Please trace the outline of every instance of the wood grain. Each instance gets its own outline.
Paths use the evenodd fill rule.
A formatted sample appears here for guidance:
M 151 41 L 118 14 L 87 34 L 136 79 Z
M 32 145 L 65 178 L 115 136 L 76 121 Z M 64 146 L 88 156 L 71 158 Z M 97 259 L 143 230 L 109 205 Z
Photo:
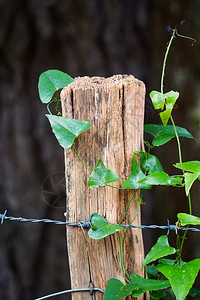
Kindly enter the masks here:
M 117 173 L 121 181 L 114 185 L 119 187 L 130 174 L 131 168 L 132 151 L 141 150 L 142 144 L 145 94 L 145 85 L 131 75 L 116 75 L 109 78 L 95 77 L 88 77 L 76 78 L 74 82 L 62 90 L 61 95 L 63 116 L 80 120 L 89 121 L 92 125 L 90 129 L 79 136 L 75 141 L 75 145 L 81 158 L 92 171 L 101 156 L 106 167 Z M 96 189 L 91 189 L 86 186 L 90 174 L 79 161 L 73 149 L 65 150 L 66 197 L 66 220 L 72 222 L 87 221 L 95 211 L 112 223 L 119 223 L 126 209 L 128 203 L 134 191 L 130 190 L 120 190 L 109 187 L 104 187 Z M 118 239 L 116 234 L 101 240 L 93 240 L 89 238 L 86 229 L 67 227 L 67 242 L 72 288 L 79 288 L 88 287 L 91 280 L 95 287 L 104 289 L 108 279 L 113 277 L 123 280 L 120 264 L 120 255 Z M 131 229 L 127 235 L 125 245 L 125 264 L 129 273 L 136 273 L 142 276 L 144 275 L 141 269 L 144 254 L 142 234 L 141 230 Z M 76 293 L 72 295 L 72 300 L 87 299 L 103 299 L 103 294 L 97 292 L 92 296 L 86 293 Z M 124 223 L 130 222 L 135 215 L 138 207 L 138 202 L 133 199 Z M 135 226 L 140 224 L 140 212 L 134 222 Z M 137 299 L 145 299 L 141 296 Z M 123 234 L 120 233 L 122 239 Z

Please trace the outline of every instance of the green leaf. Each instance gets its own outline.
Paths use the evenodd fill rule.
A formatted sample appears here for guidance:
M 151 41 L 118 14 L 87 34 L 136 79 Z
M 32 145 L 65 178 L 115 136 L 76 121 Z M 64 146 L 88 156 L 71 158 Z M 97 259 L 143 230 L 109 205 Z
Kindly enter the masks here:
M 55 92 L 60 89 L 66 86 L 75 80 L 72 78 L 67 74 L 61 71 L 57 70 L 49 70 L 47 71 L 42 73 L 39 78 L 38 88 L 39 90 L 39 94 L 40 98 L 43 103 L 47 103 L 50 102 Z
M 165 99 L 165 98 L 164 94 L 161 93 L 156 91 L 152 91 L 150 94 L 150 97 L 154 106 L 154 107 L 156 110 L 160 109 L 164 109 Z
M 103 300 L 117 300 L 124 299 L 124 297 L 126 297 L 135 289 L 139 288 L 141 284 L 137 283 L 130 283 L 125 285 L 119 280 L 114 278 L 110 278 L 107 283 L 105 292 Z
M 182 168 L 186 171 L 196 173 L 196 172 L 198 173 L 199 172 L 200 174 L 200 161 L 190 161 L 186 162 L 181 163 L 183 164 L 179 163 L 176 163 L 174 166 L 177 168 L 182 170 Z
M 140 161 L 141 166 L 143 167 L 145 171 L 150 173 L 155 172 L 162 172 L 163 170 L 162 166 L 160 162 L 157 157 L 146 152 L 138 151 L 133 152 L 139 155 L 141 160 Z
M 162 258 L 158 260 L 159 264 L 176 265 L 176 260 L 169 259 L 163 258 Z M 185 262 L 181 260 L 179 263 L 180 265 L 181 266 L 185 264 Z M 157 267 L 159 266 L 158 264 Z
M 159 237 L 156 244 L 152 247 L 150 251 L 145 258 L 143 263 L 143 267 L 148 264 L 162 257 L 173 254 L 176 252 L 176 249 L 172 247 L 170 247 L 168 241 L 168 237 L 165 235 Z
M 103 163 L 101 158 L 100 158 L 95 168 L 91 174 L 88 181 L 88 187 L 92 188 L 96 188 L 104 186 L 109 183 L 115 182 L 119 181 L 119 178 L 116 173 L 115 173 L 109 169 L 107 169 Z
M 133 283 L 138 284 L 139 286 L 138 288 L 133 290 L 132 295 L 133 297 L 137 297 L 142 294 L 148 291 L 151 291 L 163 289 L 170 287 L 170 284 L 168 280 L 161 280 L 147 279 L 143 278 L 140 276 L 136 274 L 131 274 L 131 278 Z
M 152 187 L 151 185 L 145 184 L 141 184 L 137 182 L 139 181 L 146 177 L 144 173 L 141 170 L 138 164 L 134 155 L 133 153 L 132 160 L 131 174 L 130 177 L 122 184 L 122 188 L 124 189 L 128 188 L 133 189 L 137 189 L 141 188 L 146 189 L 151 189 Z
M 159 172 L 155 172 L 151 173 L 143 179 L 138 182 L 138 183 L 142 184 L 157 185 L 161 185 L 172 186 L 181 185 L 182 183 L 182 177 L 173 176 L 169 176 L 167 173 L 163 172 L 157 173 Z
M 115 300 L 117 295 L 118 294 L 120 290 L 124 285 L 120 280 L 113 278 L 112 278 L 108 280 L 107 283 L 105 292 L 104 297 L 103 299 L 106 300 Z
M 160 115 L 163 125 L 166 126 L 170 117 L 172 110 L 179 96 L 179 93 L 177 92 L 171 91 L 164 94 L 160 93 L 161 92 L 152 91 L 150 94 L 151 99 L 155 109 L 159 109 L 163 110 L 165 106 L 166 110 L 161 112 Z
M 189 192 L 192 186 L 192 185 L 197 178 L 198 178 L 200 174 L 199 172 L 195 173 L 192 173 L 186 172 L 184 176 L 185 180 L 185 190 L 187 197 L 189 194 Z
M 116 300 L 119 299 L 123 299 L 129 295 L 132 294 L 130 293 L 136 289 L 138 290 L 140 287 L 140 283 L 136 282 L 132 282 L 134 283 L 130 283 L 125 285 L 121 288 L 119 292 L 116 296 L 115 298 Z
M 166 101 L 165 99 L 165 104 L 166 110 L 160 113 L 160 115 L 163 125 L 166 126 L 170 117 L 172 110 L 175 104 L 178 97 L 179 97 L 179 93 L 177 92 L 171 91 L 169 92 L 164 94 Z
M 177 216 L 179 220 L 180 221 L 182 226 L 189 225 L 200 225 L 200 218 L 186 213 L 178 213 Z
M 175 134 L 174 127 L 171 125 L 167 125 L 166 127 L 162 125 L 152 124 L 147 124 L 145 125 L 144 126 L 144 132 L 146 132 L 154 136 L 154 138 L 152 142 L 153 146 L 159 146 L 163 145 L 169 141 L 176 136 Z M 180 127 L 176 126 L 177 133 L 179 137 L 194 138 L 185 128 Z
M 167 126 L 168 121 L 170 117 L 172 110 L 170 109 L 166 109 L 166 110 L 160 113 L 159 114 L 161 119 L 164 126 Z
M 130 294 L 132 293 L 133 297 L 137 297 L 147 291 L 151 291 L 160 289 L 164 289 L 170 287 L 170 284 L 168 280 L 161 280 L 145 279 L 140 276 L 135 274 L 131 274 L 131 278 L 133 282 L 125 285 L 119 280 L 112 278 L 108 280 L 104 297 L 104 300 L 118 300 L 122 299 L 126 297 Z
M 53 131 L 60 145 L 64 148 L 69 149 L 72 145 L 74 141 L 74 140 L 77 136 L 91 127 L 91 126 L 89 122 L 72 119 L 47 114 L 46 116 L 48 119 L 51 125 Z
M 174 166 L 179 169 L 186 171 L 185 175 L 185 190 L 187 197 L 188 195 L 190 190 L 192 186 L 192 185 L 196 179 L 200 179 L 200 161 L 187 161 L 189 162 L 179 163 L 175 164 Z M 192 173 L 189 173 L 190 172 Z
M 96 213 L 95 212 L 92 216 L 91 223 L 92 221 L 92 228 L 89 230 L 88 234 L 90 238 L 95 239 L 101 239 L 107 236 L 115 233 L 118 231 L 123 230 L 123 229 L 120 225 L 112 224 L 108 223 L 102 216 Z
M 172 288 L 177 300 L 181 300 L 185 299 L 194 283 L 195 280 L 198 274 L 200 267 L 200 259 L 195 259 L 181 266 L 173 265 L 159 265 L 158 268 L 161 273 L 167 278 L 168 278 Z
M 153 277 L 160 272 L 158 271 L 157 266 L 158 265 L 151 264 L 146 266 L 147 277 L 149 278 Z

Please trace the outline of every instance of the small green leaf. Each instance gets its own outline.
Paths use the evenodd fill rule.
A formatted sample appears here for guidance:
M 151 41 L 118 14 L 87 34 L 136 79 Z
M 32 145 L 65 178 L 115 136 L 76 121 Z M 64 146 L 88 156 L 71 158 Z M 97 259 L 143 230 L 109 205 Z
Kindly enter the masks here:
M 175 128 L 171 125 L 167 125 L 166 128 L 164 125 L 150 124 L 145 124 L 144 127 L 144 132 L 146 132 L 154 136 L 152 143 L 153 146 L 159 146 L 163 145 L 169 141 L 176 136 L 174 129 Z M 194 138 L 185 128 L 180 127 L 176 126 L 177 133 L 179 137 Z
M 107 169 L 103 163 L 101 158 L 100 158 L 95 168 L 91 174 L 88 181 L 88 187 L 92 188 L 96 188 L 104 186 L 109 183 L 116 182 L 120 181 L 119 180 L 119 178 L 116 173 L 115 173 L 109 169 Z
M 157 185 L 161 185 L 172 186 L 181 185 L 182 183 L 182 177 L 176 176 L 177 177 L 171 176 L 170 177 L 167 173 L 163 172 L 157 173 L 159 172 L 155 172 L 151 173 L 143 179 L 138 182 L 138 183 L 142 184 Z
M 161 93 L 156 91 L 152 91 L 150 94 L 150 97 L 154 106 L 154 107 L 156 110 L 160 109 L 164 109 L 165 99 L 165 98 L 164 94 Z
M 90 238 L 95 239 L 101 239 L 107 236 L 115 233 L 118 231 L 123 230 L 123 229 L 120 225 L 112 224 L 108 223 L 102 216 L 96 213 L 95 212 L 92 216 L 91 223 L 92 223 L 92 227 L 89 231 L 88 234 Z
M 166 126 L 170 117 L 173 107 L 175 104 L 179 96 L 179 93 L 177 92 L 171 91 L 164 94 L 160 93 L 161 92 L 152 91 L 150 94 L 151 99 L 155 109 L 159 109 L 164 110 L 164 106 L 166 109 L 166 110 L 161 112 L 160 115 L 163 125 Z
M 143 263 L 143 267 L 148 264 L 162 257 L 173 254 L 176 252 L 176 249 L 172 247 L 170 247 L 168 241 L 168 237 L 165 235 L 159 237 L 156 244 L 152 247 L 150 251 L 145 258 Z
M 162 172 L 163 170 L 162 166 L 160 162 L 157 157 L 146 152 L 138 151 L 133 152 L 139 155 L 141 160 L 140 161 L 141 166 L 142 166 L 145 171 L 150 173 L 155 172 Z
M 195 280 L 198 274 L 200 267 L 200 259 L 195 259 L 181 266 L 173 265 L 159 265 L 158 268 L 161 273 L 167 278 L 168 278 L 172 288 L 177 300 L 181 300 L 185 299 L 194 283 Z
M 69 149 L 72 145 L 74 141 L 74 140 L 77 136 L 91 127 L 91 126 L 89 122 L 72 119 L 47 114 L 46 116 L 48 119 L 51 125 L 53 131 L 60 145 L 64 148 Z
M 186 213 L 178 213 L 177 216 L 179 220 L 180 221 L 182 226 L 189 225 L 200 225 L 200 218 L 192 215 L 190 215 Z
M 163 289 L 170 287 L 170 284 L 168 280 L 161 280 L 147 279 L 143 278 L 140 276 L 136 274 L 131 274 L 131 278 L 133 283 L 138 284 L 139 286 L 138 288 L 133 290 L 132 295 L 133 297 L 137 297 L 142 294 L 148 291 L 151 291 Z
M 122 188 L 124 189 L 128 188 L 133 189 L 137 189 L 141 188 L 146 189 L 151 189 L 152 187 L 151 185 L 145 184 L 141 184 L 137 182 L 139 181 L 146 177 L 144 173 L 141 170 L 138 164 L 134 155 L 133 153 L 132 160 L 131 174 L 130 177 L 122 184 Z
M 47 71 L 42 73 L 39 78 L 38 88 L 39 90 L 39 94 L 40 98 L 43 103 L 47 103 L 50 102 L 55 92 L 60 89 L 66 86 L 75 80 L 72 78 L 67 74 L 61 71 L 57 70 L 49 70 Z

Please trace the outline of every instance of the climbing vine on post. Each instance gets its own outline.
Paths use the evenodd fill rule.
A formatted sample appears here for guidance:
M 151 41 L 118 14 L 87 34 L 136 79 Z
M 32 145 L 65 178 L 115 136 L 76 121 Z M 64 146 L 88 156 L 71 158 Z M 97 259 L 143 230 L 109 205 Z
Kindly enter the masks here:
M 169 91 L 164 93 L 164 79 L 168 54 L 175 37 L 179 37 L 189 39 L 195 42 L 192 38 L 181 35 L 177 32 L 177 28 L 168 27 L 171 37 L 166 50 L 162 70 L 160 91 L 153 91 L 149 94 L 154 107 L 159 113 L 162 125 L 152 124 L 145 124 L 144 131 L 152 135 L 153 140 L 151 145 L 147 140 L 145 143 L 148 149 L 148 152 L 136 151 L 132 153 L 132 163 L 131 172 L 122 183 L 117 173 L 107 168 L 100 156 L 93 170 L 90 169 L 80 156 L 76 148 L 75 139 L 92 127 L 88 121 L 79 120 L 72 118 L 61 117 L 58 108 L 59 99 L 57 94 L 59 90 L 73 82 L 73 79 L 68 75 L 60 71 L 54 70 L 50 70 L 45 72 L 40 75 L 38 87 L 41 101 L 47 105 L 48 114 L 46 115 L 50 123 L 52 130 L 61 146 L 66 149 L 73 148 L 75 154 L 80 162 L 87 171 L 88 175 L 88 188 L 93 189 L 101 189 L 107 187 L 120 190 L 133 190 L 125 211 L 119 223 L 120 224 L 111 224 L 105 218 L 94 211 L 91 217 L 91 227 L 88 232 L 90 238 L 96 240 L 102 239 L 113 234 L 118 236 L 118 240 L 120 252 L 121 271 L 123 276 L 123 282 L 116 278 L 111 278 L 106 282 L 106 286 L 104 300 L 113 300 L 122 299 L 128 296 L 136 298 L 149 290 L 151 299 L 168 299 L 169 294 L 173 297 L 180 300 L 185 299 L 188 294 L 195 297 L 200 294 L 200 289 L 194 289 L 193 286 L 200 268 L 200 259 L 197 258 L 185 263 L 182 259 L 183 247 L 187 232 L 186 230 L 182 239 L 179 237 L 179 226 L 200 225 L 200 217 L 192 215 L 192 202 L 190 192 L 193 184 L 196 180 L 200 180 L 200 161 L 183 161 L 180 141 L 180 137 L 195 139 L 187 129 L 175 125 L 175 122 L 172 115 L 174 106 L 179 99 L 179 92 L 175 91 Z M 148 278 L 144 278 L 136 274 L 129 273 L 125 265 L 125 252 L 124 248 L 126 237 L 128 230 L 133 230 L 128 227 L 124 232 L 120 225 L 125 221 L 130 205 L 136 194 L 140 190 L 138 201 L 138 209 L 133 219 L 129 221 L 130 226 L 136 218 L 142 203 L 142 199 L 145 191 L 150 189 L 155 185 L 172 187 L 185 189 L 186 196 L 188 200 L 188 213 L 179 212 L 177 215 L 178 219 L 176 232 L 177 236 L 176 246 L 169 245 L 168 236 L 164 235 L 160 236 L 155 244 L 145 258 L 143 262 L 142 268 L 146 268 L 147 272 Z M 177 171 L 177 175 L 170 175 L 165 172 L 159 159 L 150 153 L 152 148 L 162 146 L 169 142 L 176 137 L 179 160 L 174 166 Z M 56 106 L 57 115 L 52 115 L 50 107 L 54 102 Z M 120 185 L 115 186 L 114 184 L 120 181 Z M 169 258 L 169 255 L 173 255 L 173 259 Z M 141 159 L 139 164 L 137 156 Z M 88 144 L 88 152 L 90 148 Z

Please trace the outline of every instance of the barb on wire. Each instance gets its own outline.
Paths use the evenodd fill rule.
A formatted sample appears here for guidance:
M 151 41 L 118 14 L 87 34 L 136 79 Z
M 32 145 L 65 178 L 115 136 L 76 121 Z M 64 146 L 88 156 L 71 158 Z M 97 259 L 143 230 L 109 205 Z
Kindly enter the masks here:
M 83 222 L 85 221 L 81 221 L 77 223 L 69 222 L 65 222 L 56 220 L 46 219 L 29 219 L 20 217 L 6 216 L 7 210 L 2 214 L 0 214 L 0 220 L 2 225 L 4 221 L 4 220 L 15 221 L 25 222 L 38 223 L 43 222 L 48 223 L 52 223 L 58 225 L 62 225 L 78 227 L 86 228 L 90 228 L 92 227 L 91 218 L 91 216 L 89 221 Z M 200 229 L 192 227 L 186 228 L 188 227 L 178 227 L 175 225 L 170 225 L 169 220 L 167 220 L 167 225 L 163 226 L 157 225 L 125 225 L 121 224 L 119 225 L 125 228 L 130 227 L 128 228 L 145 229 L 158 229 L 167 230 L 168 235 L 170 231 L 174 231 L 177 232 L 177 230 L 187 231 L 200 232 Z M 115 224 L 118 225 L 120 224 Z
M 92 290 L 92 292 L 97 291 L 98 291 L 102 293 L 105 293 L 105 291 L 99 288 L 95 288 L 93 287 L 91 291 L 91 286 L 88 288 L 76 289 L 66 290 L 59 292 L 51 294 L 35 299 L 33 300 L 41 300 L 53 297 L 67 293 L 82 292 L 88 292 L 86 291 L 90 292 L 90 295 Z

